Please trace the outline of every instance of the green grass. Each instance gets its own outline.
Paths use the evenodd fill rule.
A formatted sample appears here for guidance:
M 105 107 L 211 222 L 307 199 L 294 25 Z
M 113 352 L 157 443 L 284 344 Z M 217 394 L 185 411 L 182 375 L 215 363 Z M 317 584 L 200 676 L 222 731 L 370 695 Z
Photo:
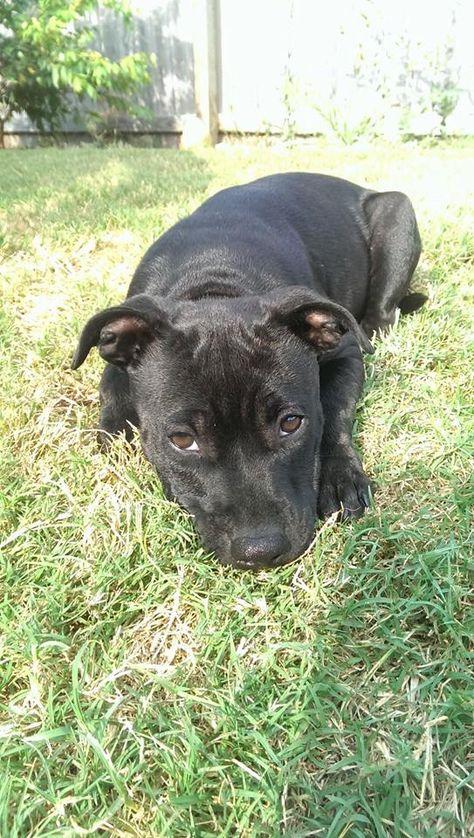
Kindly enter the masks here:
M 118 148 L 46 149 L 3 153 L 0 157 L 0 274 L 3 292 L 0 364 L 3 422 L 0 438 L 1 535 L 0 632 L 0 836 L 12 836 L 269 836 L 341 838 L 472 835 L 474 828 L 474 735 L 472 464 L 474 431 L 472 325 L 474 149 L 472 143 L 381 145 L 344 150 L 319 141 L 293 146 L 263 144 L 227 146 L 198 153 Z M 414 200 L 425 249 L 415 283 L 429 293 L 430 303 L 415 316 L 401 320 L 368 360 L 365 396 L 357 415 L 356 440 L 377 486 L 375 506 L 361 522 L 322 528 L 311 555 L 286 568 L 254 575 L 222 568 L 202 551 L 187 515 L 163 498 L 158 482 L 137 448 L 119 440 L 107 457 L 96 450 L 94 427 L 98 414 L 97 385 L 101 364 L 96 356 L 75 374 L 68 367 L 81 325 L 96 309 L 122 299 L 136 263 L 154 237 L 220 187 L 291 168 L 335 173 L 378 188 L 403 189 Z

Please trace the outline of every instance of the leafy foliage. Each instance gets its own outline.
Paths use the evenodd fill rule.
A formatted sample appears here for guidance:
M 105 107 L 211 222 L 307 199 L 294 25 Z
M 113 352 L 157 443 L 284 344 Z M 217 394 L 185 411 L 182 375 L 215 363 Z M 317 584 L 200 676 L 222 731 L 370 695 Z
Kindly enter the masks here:
M 5 122 L 14 111 L 24 111 L 39 129 L 57 129 L 62 118 L 75 110 L 76 103 L 87 98 L 93 103 L 101 100 L 119 110 L 136 110 L 127 98 L 138 87 L 148 81 L 148 68 L 150 57 L 142 53 L 129 54 L 117 61 L 107 58 L 93 47 L 94 33 L 93 14 L 96 7 L 94 0 L 13 0 L 0 0 L 2 26 L 0 30 L 0 144 Z M 122 0 L 105 0 L 103 5 L 113 9 L 120 18 L 126 21 L 131 16 Z

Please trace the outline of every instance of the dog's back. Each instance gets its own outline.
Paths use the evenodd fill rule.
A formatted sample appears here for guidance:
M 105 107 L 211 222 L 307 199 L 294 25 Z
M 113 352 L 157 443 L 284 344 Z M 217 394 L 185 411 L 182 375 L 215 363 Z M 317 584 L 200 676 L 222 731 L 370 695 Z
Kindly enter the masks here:
M 357 319 L 361 317 L 366 296 L 369 270 L 369 230 L 363 214 L 363 202 L 372 192 L 345 180 L 325 175 L 302 173 L 287 173 L 268 176 L 248 184 L 225 189 L 209 199 L 192 214 L 163 235 L 148 251 L 136 271 L 129 295 L 143 292 L 185 298 L 191 289 L 196 295 L 196 284 L 219 280 L 245 293 L 264 293 L 282 285 L 305 285 L 344 305 Z

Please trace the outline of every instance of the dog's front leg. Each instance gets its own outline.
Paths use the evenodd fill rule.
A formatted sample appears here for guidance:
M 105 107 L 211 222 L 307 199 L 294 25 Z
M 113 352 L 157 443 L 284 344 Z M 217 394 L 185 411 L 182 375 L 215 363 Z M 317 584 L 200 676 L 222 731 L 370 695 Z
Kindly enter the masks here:
M 101 410 L 98 434 L 98 441 L 101 448 L 108 448 L 114 436 L 124 432 L 126 437 L 129 442 L 133 436 L 133 426 L 138 428 L 139 420 L 131 397 L 128 373 L 124 370 L 107 363 L 102 376 L 100 386 L 100 396 Z
M 320 395 L 324 418 L 324 428 L 320 451 L 320 471 L 318 509 L 319 516 L 325 518 L 337 511 L 341 512 L 342 519 L 359 517 L 369 505 L 370 500 L 369 489 L 370 483 L 362 468 L 361 462 L 352 444 L 352 430 L 355 407 L 363 389 L 364 373 L 362 355 L 356 340 L 352 335 L 346 334 L 336 350 L 320 358 Z

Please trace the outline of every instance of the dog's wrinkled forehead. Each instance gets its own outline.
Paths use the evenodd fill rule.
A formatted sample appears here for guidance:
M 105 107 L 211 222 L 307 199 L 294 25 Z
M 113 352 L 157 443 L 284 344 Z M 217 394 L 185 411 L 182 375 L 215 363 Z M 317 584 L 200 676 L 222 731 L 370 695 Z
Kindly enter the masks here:
M 241 383 L 245 388 L 245 380 L 264 370 L 270 372 L 274 365 L 271 336 L 257 324 L 229 318 L 198 324 L 194 334 L 192 361 L 194 366 L 203 372 L 206 378 L 212 378 L 220 388 L 240 387 Z
M 152 348 L 150 359 L 160 380 L 159 384 L 161 405 L 168 411 L 172 410 L 176 402 L 210 410 L 214 415 L 223 417 L 232 415 L 234 422 L 237 414 L 244 416 L 254 415 L 256 410 L 261 410 L 271 401 L 290 401 L 295 390 L 301 389 L 299 379 L 304 376 L 305 364 L 297 364 L 296 359 L 302 354 L 299 342 L 288 333 L 283 341 L 281 336 L 263 323 L 257 307 L 243 309 L 225 300 L 225 304 L 199 307 L 194 303 L 190 311 L 186 307 L 174 323 L 181 338 Z M 145 364 L 141 376 L 156 374 Z
M 208 318 L 200 322 L 195 322 L 186 328 L 188 337 L 184 340 L 182 353 L 178 351 L 172 361 L 174 368 L 178 367 L 178 378 L 187 378 L 187 388 L 198 389 L 200 395 L 205 395 L 223 410 L 226 406 L 246 400 L 263 385 L 264 377 L 270 377 L 275 369 L 275 358 L 272 352 L 272 343 L 268 336 L 261 334 L 255 325 L 246 323 L 240 319 L 221 317 L 214 320 Z

